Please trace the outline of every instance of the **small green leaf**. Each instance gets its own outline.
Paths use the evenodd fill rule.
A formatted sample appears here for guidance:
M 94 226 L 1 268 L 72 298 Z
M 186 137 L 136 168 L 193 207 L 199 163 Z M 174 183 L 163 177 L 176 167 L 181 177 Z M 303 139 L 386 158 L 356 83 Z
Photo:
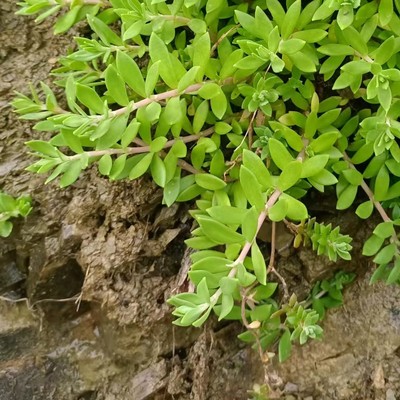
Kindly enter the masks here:
M 383 239 L 389 238 L 391 236 L 396 233 L 395 232 L 394 225 L 392 221 L 386 221 L 388 222 L 383 222 L 377 225 L 373 232 L 373 234 Z
M 78 178 L 82 170 L 82 166 L 80 160 L 77 160 L 72 162 L 68 163 L 68 167 L 64 174 L 63 175 L 60 180 L 60 188 L 64 188 L 74 183 Z
M 196 174 L 195 176 L 195 180 L 198 185 L 203 188 L 209 190 L 218 190 L 223 189 L 226 185 L 226 183 L 221 179 L 213 175 L 209 174 Z
M 363 248 L 363 252 L 362 254 L 366 256 L 371 256 L 376 254 L 380 249 L 385 239 L 373 234 L 364 244 Z
M 224 224 L 241 225 L 247 213 L 246 209 L 229 206 L 214 206 L 207 209 L 207 213 L 216 220 Z
M 321 46 L 316 50 L 319 52 L 325 55 L 334 56 L 349 56 L 354 55 L 355 50 L 350 46 L 349 45 L 339 44 L 329 44 Z
M 303 162 L 301 173 L 301 178 L 305 178 L 312 177 L 316 175 L 322 171 L 326 165 L 329 159 L 329 155 L 324 154 L 322 155 L 316 155 L 310 158 Z
M 396 252 L 397 248 L 396 244 L 392 243 L 382 248 L 372 261 L 376 263 L 377 264 L 388 264 L 393 258 Z
M 104 154 L 99 161 L 98 165 L 99 171 L 102 175 L 108 176 L 110 174 L 112 166 L 112 159 L 110 155 L 108 154 Z
M 286 165 L 293 161 L 294 159 L 284 145 L 279 141 L 277 139 L 271 138 L 268 142 L 270 153 L 273 160 L 276 165 L 282 170 L 284 169 Z
M 285 191 L 295 185 L 300 178 L 302 173 L 302 163 L 297 160 L 290 162 L 284 167 L 280 176 L 279 177 L 277 186 L 281 192 Z
M 97 114 L 102 114 L 104 109 L 104 103 L 94 89 L 84 85 L 78 83 L 76 86 L 76 95 L 79 101 L 88 108 L 92 111 Z
M 367 219 L 371 216 L 374 209 L 374 206 L 372 202 L 370 201 L 366 201 L 359 205 L 356 210 L 356 214 L 361 218 L 363 219 Z
M 245 194 L 248 200 L 251 205 L 256 207 L 257 210 L 261 211 L 265 206 L 265 197 L 262 192 L 261 186 L 252 171 L 244 166 L 241 166 L 240 171 L 240 183 Z
M 245 238 L 240 234 L 236 232 L 232 229 L 223 224 L 208 217 L 203 216 L 199 216 L 198 219 L 199 224 L 202 229 L 204 234 L 211 240 L 216 243 L 220 244 L 243 243 Z
M 153 158 L 154 154 L 155 153 L 149 153 L 144 156 L 132 169 L 129 174 L 129 179 L 135 179 L 143 175 L 148 169 L 149 168 Z
M 338 197 L 338 199 L 336 207 L 338 210 L 343 210 L 349 208 L 353 203 L 357 194 L 358 189 L 358 185 L 352 185 L 350 184 L 342 191 Z
M 267 272 L 266 263 L 265 265 L 265 260 L 256 242 L 255 241 L 252 245 L 251 250 L 251 255 L 254 271 L 255 274 L 257 279 L 262 285 L 266 285 Z
M 125 53 L 121 51 L 117 52 L 116 64 L 118 72 L 129 87 L 142 97 L 146 97 L 145 83 L 141 72 L 138 66 L 134 60 Z
M 155 154 L 151 162 L 150 167 L 151 174 L 156 184 L 161 187 L 164 187 L 166 183 L 166 168 L 164 163 L 162 159 L 156 154 Z
M 387 279 L 387 284 L 392 284 L 398 282 L 400 278 L 400 258 L 398 257 L 396 257 L 396 262 L 395 260 L 394 266 L 389 275 Z
M 272 180 L 269 172 L 267 168 L 261 159 L 253 152 L 244 148 L 242 156 L 243 161 L 243 165 L 247 168 L 256 176 L 257 180 L 261 186 L 261 190 L 266 190 L 272 186 Z
M 292 347 L 290 339 L 291 335 L 289 330 L 285 330 L 279 341 L 279 362 L 283 362 L 288 359 L 291 353 L 291 347 Z
M 105 81 L 108 93 L 118 104 L 122 106 L 126 106 L 129 102 L 124 81 L 121 77 L 116 69 L 113 65 L 109 65 L 105 72 Z
M 272 221 L 278 222 L 283 220 L 286 216 L 288 209 L 288 203 L 283 199 L 279 199 L 276 204 L 275 204 L 269 209 L 268 214 L 268 218 Z

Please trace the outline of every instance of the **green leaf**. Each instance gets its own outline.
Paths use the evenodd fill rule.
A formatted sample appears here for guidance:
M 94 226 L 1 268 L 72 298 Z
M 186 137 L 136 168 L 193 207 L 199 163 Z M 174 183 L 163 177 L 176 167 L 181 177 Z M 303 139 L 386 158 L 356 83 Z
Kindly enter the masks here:
M 196 110 L 193 120 L 193 132 L 196 134 L 200 132 L 203 126 L 207 119 L 209 110 L 209 104 L 208 100 L 204 100 L 204 101 L 200 103 Z
M 220 314 L 218 320 L 220 321 L 226 317 L 231 311 L 234 305 L 234 301 L 232 295 L 223 293 L 222 296 L 221 309 Z
M 254 242 L 251 247 L 251 257 L 255 275 L 256 275 L 257 280 L 263 285 L 267 284 L 266 283 L 267 273 L 266 263 L 265 265 L 265 260 L 256 242 Z
M 140 123 L 135 119 L 133 119 L 129 124 L 125 130 L 121 138 L 121 146 L 124 148 L 128 147 L 136 137 L 140 127 Z
M 201 228 L 203 232 L 209 239 L 218 244 L 244 243 L 244 237 L 240 234 L 236 232 L 232 229 L 223 224 L 208 217 L 203 216 L 199 216 L 197 219 Z
M 176 201 L 179 195 L 180 191 L 180 170 L 178 169 L 176 175 L 170 180 L 168 182 L 165 186 L 164 189 L 163 203 L 164 203 L 169 207 Z
M 400 278 L 400 258 L 398 257 L 396 257 L 396 262 L 395 260 L 394 266 L 389 275 L 387 279 L 387 284 L 392 284 L 398 282 Z
M 374 51 L 374 56 L 375 62 L 381 65 L 385 64 L 392 56 L 394 54 L 395 50 L 395 41 L 393 36 L 391 36 L 382 43 L 376 51 L 375 53 Z
M 367 219 L 371 216 L 374 209 L 374 206 L 372 202 L 371 201 L 367 201 L 365 202 L 364 202 L 357 207 L 356 212 L 357 216 L 358 216 L 363 219 Z
M 288 205 L 287 215 L 287 219 L 288 218 L 295 221 L 300 221 L 304 220 L 308 218 L 308 212 L 306 206 L 300 201 L 285 193 L 283 193 L 280 197 L 281 199 L 286 201 Z
M 296 32 L 291 36 L 294 38 L 302 40 L 308 43 L 313 43 L 318 42 L 325 38 L 327 35 L 329 33 L 322 29 L 309 29 L 301 31 Z
M 129 179 L 135 179 L 143 175 L 148 169 L 149 168 L 153 158 L 154 154 L 155 153 L 149 153 L 144 156 L 132 169 L 129 174 Z
M 338 197 L 338 199 L 336 207 L 338 210 L 343 210 L 349 208 L 353 203 L 357 194 L 358 189 L 358 185 L 352 185 L 350 184 L 342 191 Z
M 343 32 L 346 42 L 359 53 L 364 56 L 368 55 L 368 47 L 361 35 L 353 26 L 350 26 L 343 30 Z
M 208 82 L 201 86 L 201 87 L 198 91 L 198 95 L 199 95 L 204 99 L 208 100 L 213 98 L 217 96 L 221 93 L 221 89 L 219 85 L 215 83 L 211 82 Z
M 166 168 L 164 163 L 162 159 L 156 154 L 155 154 L 151 161 L 150 168 L 151 174 L 156 184 L 161 187 L 164 187 L 166 183 Z
M 97 34 L 104 44 L 109 45 L 111 44 L 119 46 L 119 45 L 123 45 L 122 39 L 115 33 L 102 21 L 100 19 L 90 15 L 88 15 L 87 18 L 89 24 L 93 31 Z
M 220 91 L 220 93 L 216 96 L 212 98 L 210 102 L 211 104 L 211 108 L 214 114 L 217 118 L 222 119 L 224 116 L 226 112 L 228 104 L 224 92 Z
M 382 248 L 372 261 L 376 263 L 377 264 L 387 264 L 391 261 L 394 256 L 396 252 L 397 248 L 396 244 L 392 243 Z
M 59 158 L 59 154 L 55 147 L 53 146 L 49 143 L 44 141 L 36 140 L 32 140 L 24 143 L 31 149 L 36 152 L 49 156 L 53 158 Z
M 75 6 L 68 12 L 58 19 L 54 26 L 54 34 L 58 34 L 63 33 L 69 30 L 77 21 L 79 12 L 82 7 L 80 6 Z
M 285 330 L 279 341 L 279 362 L 283 362 L 288 359 L 291 353 L 291 347 L 292 347 L 290 339 L 291 335 L 289 330 Z
M 350 46 L 349 45 L 339 44 L 329 44 L 321 46 L 316 50 L 319 52 L 325 55 L 334 56 L 349 56 L 354 55 L 355 50 Z
M 258 223 L 258 219 L 259 215 L 255 207 L 251 207 L 247 212 L 242 224 L 242 233 L 248 243 L 251 243 L 254 239 L 257 232 Z
M 272 313 L 273 308 L 271 304 L 265 304 L 257 306 L 252 310 L 251 310 L 250 314 L 252 321 L 260 321 L 260 322 L 268 320 Z
M 379 8 L 378 11 L 380 23 L 382 26 L 386 26 L 391 20 L 393 16 L 394 11 L 393 8 L 393 0 L 380 0 L 379 4 Z
M 321 153 L 330 149 L 335 143 L 338 138 L 338 133 L 336 132 L 329 132 L 321 135 L 310 143 L 309 147 L 313 150 L 314 153 Z
M 197 37 L 196 38 L 193 43 L 193 52 L 192 61 L 194 67 L 199 67 L 199 70 L 197 74 L 197 79 L 202 81 L 207 66 L 209 62 L 210 58 L 210 54 L 211 44 L 210 37 L 208 31 L 202 35 Z
M 161 61 L 159 60 L 151 65 L 147 72 L 147 74 L 145 84 L 145 92 L 147 97 L 151 96 L 153 93 L 159 77 L 159 67 L 161 63 Z
M 127 156 L 128 155 L 124 154 L 120 156 L 114 161 L 110 174 L 109 175 L 112 180 L 116 179 L 122 172 L 124 169 L 126 162 Z
M 174 56 L 170 54 L 167 47 L 162 40 L 157 34 L 153 32 L 150 37 L 149 46 L 149 52 L 152 62 L 155 63 L 158 61 L 162 61 L 159 65 L 159 72 L 161 77 L 168 86 L 172 88 L 177 88 L 180 80 L 186 72 L 184 68 Z
M 389 189 L 390 181 L 390 176 L 387 168 L 383 165 L 380 169 L 377 175 L 375 180 L 374 191 L 374 196 L 377 201 L 381 201 L 384 200 L 387 193 Z
M 196 77 L 200 71 L 200 67 L 199 66 L 195 66 L 191 68 L 190 68 L 180 80 L 179 83 L 178 88 L 177 88 L 180 93 L 184 92 L 185 89 L 189 86 L 195 83 L 196 79 Z
M 358 186 L 361 185 L 363 179 L 363 175 L 358 171 L 352 168 L 350 168 L 342 171 L 342 173 L 345 178 L 350 184 Z
M 280 191 L 285 191 L 294 186 L 301 177 L 302 171 L 302 163 L 297 160 L 290 162 L 284 167 L 280 176 L 279 177 L 277 186 Z
M 5 221 L 0 221 L 0 236 L 3 237 L 8 237 L 11 233 L 13 228 L 13 224 L 9 221 L 7 220 Z
M 247 213 L 246 209 L 229 206 L 214 206 L 206 210 L 209 215 L 216 220 L 222 223 L 229 225 L 229 224 L 236 225 L 236 224 L 241 225 Z
M 117 51 L 116 64 L 118 72 L 123 79 L 128 85 L 131 89 L 141 96 L 146 97 L 145 83 L 141 72 L 137 64 L 132 58 L 122 51 Z
M 109 65 L 105 72 L 105 81 L 108 93 L 119 105 L 124 106 L 128 105 L 129 101 L 127 94 L 124 80 L 121 77 L 118 73 L 116 69 L 113 65 Z
M 60 180 L 60 188 L 64 188 L 74 183 L 78 178 L 82 170 L 81 160 L 77 160 L 72 162 L 68 163 L 68 167 L 67 169 L 63 175 Z
M 240 183 L 245 194 L 248 200 L 251 205 L 256 207 L 256 209 L 260 211 L 264 209 L 265 205 L 265 197 L 262 192 L 261 186 L 252 171 L 244 166 L 241 166 L 240 171 Z
M 392 221 L 386 221 L 388 222 L 383 222 L 377 225 L 373 232 L 373 234 L 383 239 L 384 239 L 388 238 L 394 234 L 395 234 L 394 226 Z
M 266 190 L 272 186 L 272 180 L 269 172 L 267 168 L 261 159 L 253 152 L 249 150 L 244 149 L 242 154 L 243 164 L 248 169 L 254 174 L 258 181 L 261 186 L 262 191 Z
M 385 239 L 377 236 L 373 234 L 364 244 L 362 254 L 366 256 L 371 256 L 376 254 L 380 249 Z
M 167 138 L 165 137 L 158 137 L 151 141 L 150 146 L 150 152 L 157 153 L 161 151 L 164 147 L 167 141 Z
M 108 154 L 104 154 L 99 161 L 98 165 L 99 171 L 102 175 L 108 176 L 110 174 L 112 166 L 112 159 L 110 155 Z
M 289 152 L 283 144 L 279 141 L 277 139 L 271 138 L 268 142 L 270 154 L 271 154 L 272 159 L 279 169 L 283 170 L 285 166 L 294 160 L 290 153 Z
M 305 178 L 312 177 L 318 174 L 323 170 L 327 163 L 329 159 L 329 155 L 325 154 L 321 154 L 323 155 L 316 155 L 310 158 L 309 158 L 303 162 L 301 173 L 301 178 Z
M 293 32 L 296 26 L 300 16 L 301 8 L 301 0 L 296 0 L 289 8 L 283 20 L 283 21 L 281 28 L 282 39 L 287 39 Z
M 285 17 L 285 12 L 282 6 L 278 0 L 267 0 L 266 2 L 268 11 L 271 13 L 273 21 L 282 29 L 283 25 Z
M 340 28 L 340 29 L 344 30 L 350 26 L 353 22 L 354 18 L 354 14 L 353 7 L 350 3 L 345 5 L 341 5 L 337 16 L 337 22 Z
M 302 49 L 306 43 L 304 40 L 298 39 L 291 39 L 283 41 L 282 41 L 279 46 L 279 52 L 283 54 L 288 54 L 288 55 L 296 53 Z
M 223 189 L 226 185 L 226 183 L 221 179 L 213 175 L 209 174 L 196 174 L 195 176 L 195 180 L 198 185 L 203 188 L 209 190 L 218 190 Z
M 312 59 L 302 52 L 299 52 L 292 54 L 289 56 L 294 65 L 301 71 L 307 73 L 312 73 L 316 72 L 317 69 L 315 63 Z
M 94 89 L 84 85 L 77 83 L 76 86 L 76 95 L 79 101 L 89 109 L 93 112 L 97 114 L 102 114 L 104 109 L 104 103 Z
M 288 206 L 287 202 L 283 199 L 280 199 L 269 209 L 268 214 L 268 218 L 272 221 L 278 222 L 283 220 L 286 216 L 288 210 Z

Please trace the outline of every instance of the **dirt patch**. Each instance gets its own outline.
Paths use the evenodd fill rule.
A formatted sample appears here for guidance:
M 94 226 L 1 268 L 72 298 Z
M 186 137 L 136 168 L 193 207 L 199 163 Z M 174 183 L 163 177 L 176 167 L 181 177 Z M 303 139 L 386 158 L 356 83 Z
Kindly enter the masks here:
M 160 207 L 161 192 L 145 178 L 134 182 L 110 182 L 102 178 L 93 170 L 86 171 L 78 182 L 66 190 L 59 190 L 55 183 L 44 187 L 43 178 L 23 171 L 30 160 L 23 142 L 41 136 L 16 119 L 9 106 L 13 90 L 27 92 L 27 83 L 46 80 L 57 59 L 71 44 L 71 35 L 53 37 L 50 21 L 37 27 L 30 19 L 14 16 L 16 6 L 14 0 L 7 0 L 0 3 L 0 112 L 0 188 L 14 195 L 29 193 L 33 198 L 34 212 L 24 221 L 16 223 L 13 235 L 8 240 L 0 239 L 0 293 L 14 302 L 0 302 L 0 400 L 51 399 L 64 400 L 143 400 L 243 400 L 249 398 L 248 390 L 256 383 L 263 384 L 266 373 L 285 399 L 341 400 L 394 399 L 400 395 L 399 375 L 400 371 L 400 289 L 382 285 L 368 286 L 368 272 L 371 268 L 367 261 L 356 256 L 353 262 L 334 265 L 324 262 L 308 249 L 283 254 L 277 266 L 300 297 L 306 294 L 314 281 L 333 274 L 335 267 L 357 271 L 359 278 L 345 294 L 345 307 L 330 313 L 324 324 L 325 340 L 295 349 L 293 357 L 283 365 L 263 366 L 256 353 L 235 339 L 241 328 L 239 324 L 217 324 L 213 319 L 201 329 L 172 328 L 170 310 L 164 301 L 176 287 L 184 257 L 183 239 L 187 236 L 191 226 L 185 207 Z M 344 231 L 356 237 L 355 248 L 357 253 L 371 227 L 345 214 L 341 216 L 324 215 L 323 206 L 319 216 L 342 226 Z

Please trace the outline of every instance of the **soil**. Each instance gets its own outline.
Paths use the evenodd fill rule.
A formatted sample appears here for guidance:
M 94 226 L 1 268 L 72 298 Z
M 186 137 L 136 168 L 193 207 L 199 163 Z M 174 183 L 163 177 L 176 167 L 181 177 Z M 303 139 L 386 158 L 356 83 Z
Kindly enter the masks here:
M 31 160 L 24 145 L 24 141 L 41 137 L 29 124 L 17 120 L 9 105 L 15 90 L 27 93 L 27 83 L 49 82 L 49 73 L 59 56 L 65 53 L 78 31 L 55 37 L 51 32 L 52 21 L 37 25 L 29 18 L 15 16 L 15 0 L 3 0 L 0 6 L 0 188 L 13 195 L 30 194 L 33 199 L 33 212 L 28 218 L 16 222 L 12 237 L 0 240 L 0 384 L 0 400 L 170 400 L 246 400 L 254 384 L 263 385 L 266 378 L 282 399 L 334 400 L 400 399 L 400 288 L 381 285 L 368 286 L 372 265 L 359 256 L 360 248 L 373 226 L 359 221 L 350 212 L 339 215 L 328 215 L 319 209 L 319 217 L 339 225 L 355 238 L 355 255 L 352 262 L 333 265 L 318 258 L 308 248 L 282 255 L 277 266 L 292 289 L 300 296 L 304 295 L 316 280 L 332 275 L 338 269 L 355 270 L 359 278 L 345 293 L 345 307 L 329 312 L 324 324 L 324 339 L 295 349 L 291 358 L 284 364 L 263 365 L 256 352 L 246 347 L 235 338 L 242 328 L 236 323 L 219 324 L 212 319 L 201 329 L 173 328 L 169 305 L 165 301 L 180 283 L 179 270 L 184 267 L 185 251 L 183 241 L 188 235 L 191 225 L 186 206 L 160 207 L 161 192 L 148 180 L 112 182 L 102 178 L 93 170 L 87 170 L 73 187 L 62 190 L 55 184 L 44 185 L 44 178 L 24 171 Z

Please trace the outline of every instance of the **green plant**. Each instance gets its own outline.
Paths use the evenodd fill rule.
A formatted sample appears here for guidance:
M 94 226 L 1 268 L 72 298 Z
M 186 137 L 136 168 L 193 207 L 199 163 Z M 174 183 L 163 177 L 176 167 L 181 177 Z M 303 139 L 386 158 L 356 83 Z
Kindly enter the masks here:
M 9 195 L 4 193 L 0 193 L 0 237 L 8 237 L 12 231 L 13 225 L 10 219 L 15 218 L 20 216 L 25 217 L 30 213 L 32 209 L 31 204 L 31 200 L 29 196 L 21 196 L 16 199 Z
M 213 311 L 221 319 L 239 319 L 247 329 L 240 337 L 263 351 L 279 341 L 279 359 L 288 358 L 292 342 L 304 342 L 321 336 L 320 319 L 328 308 L 341 303 L 343 285 L 351 281 L 353 276 L 341 275 L 316 285 L 308 300 L 300 301 L 288 292 L 287 284 L 275 267 L 276 222 L 284 221 L 295 234 L 294 246 L 311 244 L 317 252 L 333 261 L 350 259 L 351 238 L 333 227 L 312 220 L 303 199 L 312 190 L 337 194 L 337 211 L 357 205 L 356 215 L 367 220 L 376 208 L 382 220 L 364 246 L 364 255 L 373 256 L 378 267 L 371 280 L 385 279 L 388 283 L 400 283 L 400 254 L 397 228 L 400 223 L 398 201 L 400 194 L 400 123 L 400 75 L 398 53 L 400 46 L 399 2 L 390 0 L 359 1 L 313 0 L 304 5 L 300 0 L 257 0 L 246 2 L 235 0 L 142 0 L 27 0 L 21 3 L 21 14 L 40 14 L 39 21 L 64 6 L 70 9 L 56 23 L 56 32 L 65 31 L 86 15 L 93 34 L 75 39 L 76 49 L 60 60 L 60 66 L 53 71 L 56 84 L 64 89 L 68 108 L 60 107 L 51 89 L 43 83 L 39 94 L 33 88 L 31 98 L 19 93 L 12 104 L 21 118 L 38 121 L 34 129 L 54 133 L 49 141 L 34 140 L 26 143 L 39 160 L 27 168 L 32 172 L 49 173 L 46 183 L 60 177 L 60 187 L 70 186 L 89 165 L 96 165 L 100 173 L 112 180 L 135 179 L 149 173 L 156 184 L 164 189 L 163 205 L 195 200 L 196 208 L 190 213 L 198 224 L 185 244 L 194 249 L 189 277 L 196 287 L 196 292 L 178 294 L 170 299 L 177 326 L 201 326 Z M 267 220 L 272 224 L 271 247 L 268 255 L 260 244 L 258 232 Z M 279 284 L 270 280 L 270 274 L 277 276 L 284 299 L 274 296 Z M 359 204 L 362 190 L 368 199 Z

